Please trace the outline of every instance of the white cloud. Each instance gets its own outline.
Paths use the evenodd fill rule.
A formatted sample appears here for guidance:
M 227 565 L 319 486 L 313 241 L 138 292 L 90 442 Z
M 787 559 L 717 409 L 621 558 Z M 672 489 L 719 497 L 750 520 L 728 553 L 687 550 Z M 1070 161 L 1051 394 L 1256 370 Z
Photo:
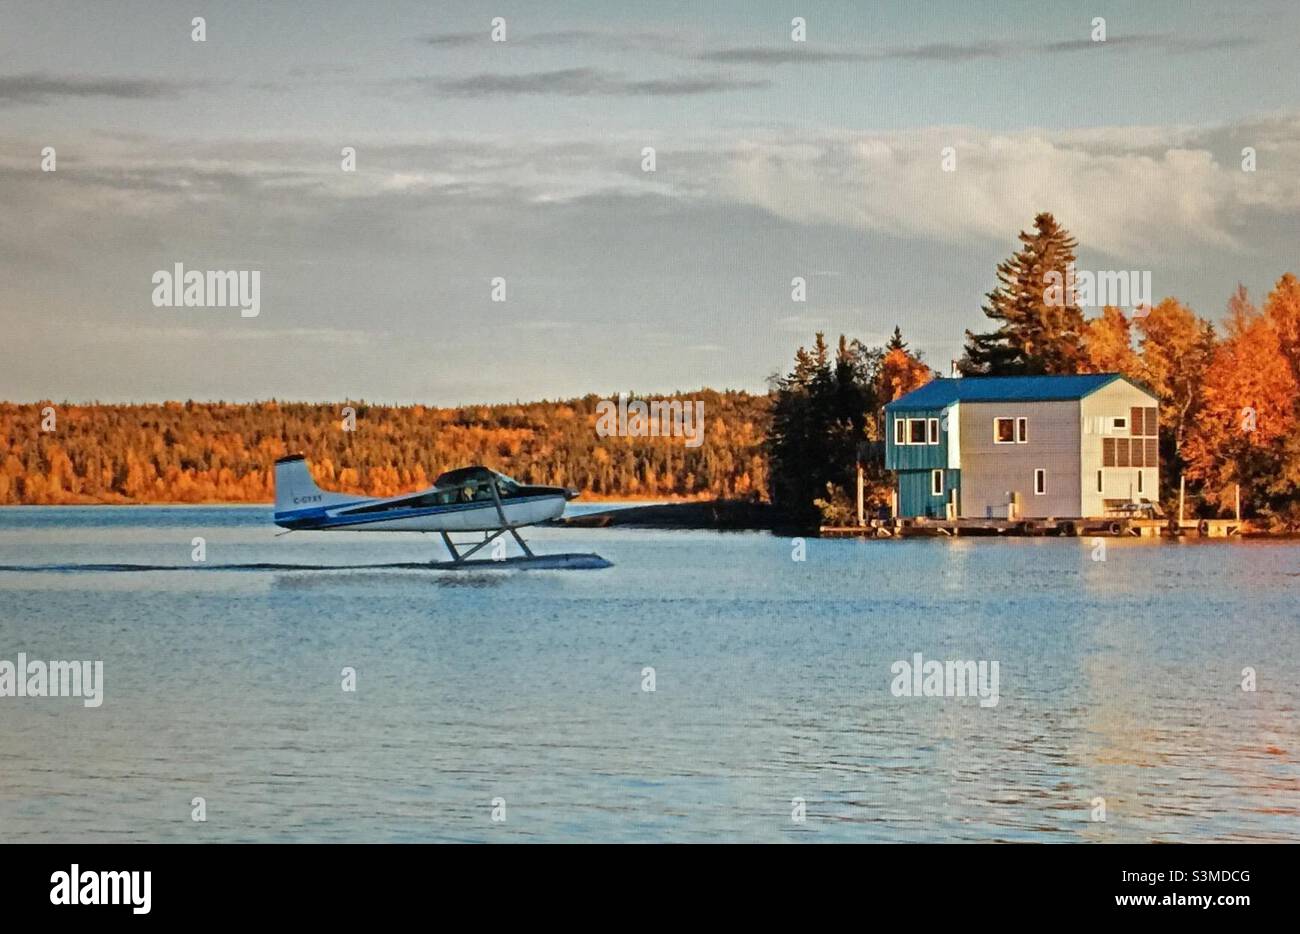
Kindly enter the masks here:
M 1040 211 L 1051 210 L 1087 248 L 1137 260 L 1198 246 L 1241 251 L 1251 247 L 1241 228 L 1245 209 L 1255 207 L 1281 213 L 1300 209 L 1300 122 L 1294 121 L 1268 141 L 1273 163 L 1255 174 L 1241 172 L 1239 154 L 1220 158 L 1207 145 L 1198 145 L 1185 130 L 1169 130 L 1161 147 L 1159 131 L 1147 127 L 1130 138 L 1120 128 L 1058 134 L 1039 131 L 1003 135 L 967 129 L 930 129 L 909 133 L 827 136 L 816 142 L 752 139 L 734 153 L 720 186 L 726 196 L 801 223 L 831 223 L 914 238 L 956 243 L 971 237 L 1009 239 Z M 947 145 L 956 149 L 956 171 L 942 172 L 941 153 Z
M 347 201 L 405 195 L 416 200 L 468 198 L 504 206 L 564 204 L 604 194 L 653 195 L 756 207 L 798 224 L 838 226 L 949 244 L 977 238 L 1008 241 L 1041 210 L 1051 210 L 1087 248 L 1136 262 L 1191 249 L 1248 250 L 1253 213 L 1285 214 L 1300 209 L 1300 118 L 1284 117 L 1227 127 L 1106 127 L 1083 130 L 998 133 L 968 128 L 932 128 L 884 133 L 832 132 L 808 135 L 785 131 L 658 138 L 652 133 L 578 139 L 450 138 L 360 145 L 360 171 L 342 173 L 332 151 L 312 141 L 241 143 L 229 147 L 100 137 L 70 152 L 60 168 L 76 200 L 59 203 L 60 186 L 43 185 L 40 200 L 49 213 L 147 217 L 219 200 L 235 212 L 242 198 L 263 214 L 278 209 L 297 217 Z M 0 144 L 0 185 L 15 186 L 19 174 L 37 183 L 28 144 Z M 640 172 L 640 149 L 655 144 L 660 172 Z M 1241 172 L 1242 145 L 1257 147 L 1259 171 Z M 948 145 L 956 150 L 956 171 L 942 172 L 942 152 Z

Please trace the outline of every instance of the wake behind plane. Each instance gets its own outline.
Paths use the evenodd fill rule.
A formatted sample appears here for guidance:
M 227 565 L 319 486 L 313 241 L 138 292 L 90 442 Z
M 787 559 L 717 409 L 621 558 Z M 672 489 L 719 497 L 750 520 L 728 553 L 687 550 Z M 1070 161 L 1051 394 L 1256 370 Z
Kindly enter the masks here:
M 275 464 L 275 524 L 289 531 L 411 532 L 439 533 L 452 559 L 448 562 L 434 562 L 431 566 L 449 568 L 497 566 L 556 568 L 595 568 L 611 566 L 605 559 L 593 554 L 534 555 L 517 529 L 562 517 L 566 503 L 580 495 L 576 488 L 524 485 L 507 476 L 477 465 L 444 472 L 427 490 L 386 498 L 363 498 L 322 490 L 313 480 L 303 454 L 279 458 Z M 524 557 L 505 558 L 503 549 L 491 559 L 468 560 L 478 551 L 508 532 L 523 550 Z M 482 533 L 482 539 L 474 542 L 454 542 L 452 533 Z

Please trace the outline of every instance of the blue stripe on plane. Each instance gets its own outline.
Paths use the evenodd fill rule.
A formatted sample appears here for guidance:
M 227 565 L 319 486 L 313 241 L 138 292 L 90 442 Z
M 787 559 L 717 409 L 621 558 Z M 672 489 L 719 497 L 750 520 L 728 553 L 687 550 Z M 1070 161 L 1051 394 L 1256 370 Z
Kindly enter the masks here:
M 277 523 L 283 520 L 291 520 L 318 518 L 322 518 L 328 516 L 328 508 L 319 506 L 301 509 L 281 511 L 275 511 L 274 518 Z

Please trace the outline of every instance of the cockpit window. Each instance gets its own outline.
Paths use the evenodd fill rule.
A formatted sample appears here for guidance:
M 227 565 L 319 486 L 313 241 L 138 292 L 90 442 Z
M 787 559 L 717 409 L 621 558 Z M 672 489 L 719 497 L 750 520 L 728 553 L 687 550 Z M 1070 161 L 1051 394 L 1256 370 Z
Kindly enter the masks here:
M 495 481 L 500 494 L 504 498 L 520 495 L 521 485 L 512 478 L 480 466 L 459 469 L 443 473 L 436 478 L 435 485 L 441 488 L 456 490 L 458 502 L 473 501 L 492 498 L 491 485 Z

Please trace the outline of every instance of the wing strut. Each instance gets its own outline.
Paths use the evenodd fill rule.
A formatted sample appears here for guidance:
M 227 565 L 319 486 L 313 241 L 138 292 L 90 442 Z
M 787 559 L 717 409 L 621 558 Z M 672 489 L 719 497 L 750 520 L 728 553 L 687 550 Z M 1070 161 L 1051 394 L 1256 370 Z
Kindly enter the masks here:
M 476 543 L 465 552 L 460 552 L 447 531 L 440 532 L 443 541 L 454 563 L 460 565 L 478 551 L 508 531 L 514 538 L 526 556 L 531 559 L 536 557 L 518 531 L 516 527 L 507 520 L 496 482 L 492 480 L 490 487 L 501 524 L 500 528 L 485 536 L 483 540 Z

